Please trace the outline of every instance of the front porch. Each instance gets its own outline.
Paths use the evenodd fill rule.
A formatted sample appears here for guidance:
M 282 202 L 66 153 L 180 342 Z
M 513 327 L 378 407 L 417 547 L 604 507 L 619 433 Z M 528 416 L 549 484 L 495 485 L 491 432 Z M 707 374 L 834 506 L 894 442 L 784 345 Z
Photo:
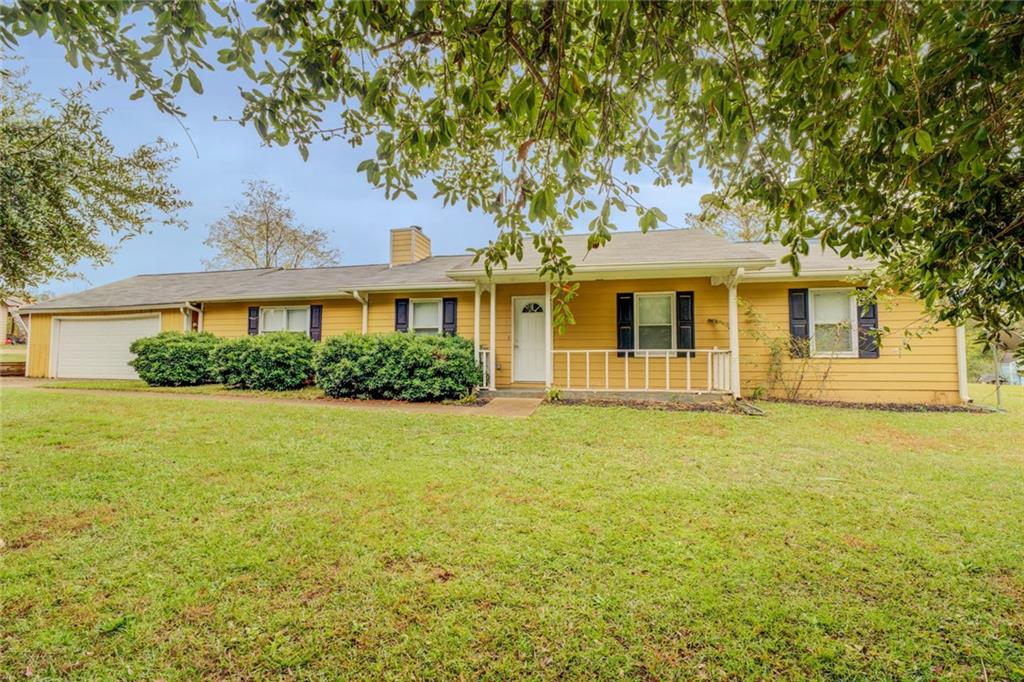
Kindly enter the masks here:
M 548 283 L 493 283 L 475 286 L 473 313 L 475 350 L 483 375 L 483 387 L 489 391 L 504 390 L 542 392 L 550 388 L 571 392 L 656 396 L 739 396 L 739 349 L 738 308 L 735 276 L 582 281 L 576 296 L 569 304 L 576 322 L 560 332 L 552 324 L 552 285 Z

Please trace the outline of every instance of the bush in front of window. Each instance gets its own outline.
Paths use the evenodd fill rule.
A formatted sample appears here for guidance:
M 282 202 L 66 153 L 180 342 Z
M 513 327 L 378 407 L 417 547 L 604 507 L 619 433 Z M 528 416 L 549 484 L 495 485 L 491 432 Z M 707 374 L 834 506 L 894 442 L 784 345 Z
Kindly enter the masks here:
M 481 374 L 474 360 L 472 343 L 458 336 L 438 336 L 409 333 L 392 333 L 368 336 L 349 334 L 330 338 L 317 349 L 314 364 L 317 384 L 328 396 L 426 401 L 458 399 L 467 395 L 481 382 Z
M 212 353 L 223 340 L 209 333 L 168 331 L 155 336 L 136 339 L 129 348 L 136 357 L 129 362 L 143 381 L 152 386 L 190 386 L 211 383 L 216 380 L 213 370 Z
M 298 389 L 309 383 L 313 375 L 312 362 L 315 343 L 304 334 L 293 332 L 276 332 L 253 336 L 248 336 L 225 341 L 216 348 L 213 354 L 213 366 L 218 381 L 229 387 L 266 391 Z

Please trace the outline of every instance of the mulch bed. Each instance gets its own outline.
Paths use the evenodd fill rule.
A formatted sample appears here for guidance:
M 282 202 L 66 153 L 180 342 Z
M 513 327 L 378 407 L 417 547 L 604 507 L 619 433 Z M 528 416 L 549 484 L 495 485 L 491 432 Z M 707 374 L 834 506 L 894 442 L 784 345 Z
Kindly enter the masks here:
M 681 412 L 706 412 L 742 414 L 731 401 L 683 402 L 594 398 L 563 398 L 556 401 L 546 401 L 551 405 L 609 407 L 622 407 L 641 410 L 647 410 Z
M 696 402 L 692 403 L 645 400 L 610 399 L 598 398 L 563 398 L 556 401 L 545 401 L 552 405 L 581 405 L 599 407 L 624 407 L 634 409 L 679 412 L 711 412 L 749 415 L 738 404 L 731 401 Z M 913 413 L 963 413 L 990 414 L 997 410 L 978 405 L 943 405 L 888 403 L 874 403 L 831 401 L 799 400 L 776 398 L 765 398 L 756 402 L 763 404 L 768 403 L 806 405 L 806 406 Z M 756 404 L 743 401 L 743 404 L 757 408 Z
M 989 414 L 997 410 L 978 405 L 909 404 L 905 403 L 873 403 L 834 401 L 773 398 L 763 398 L 758 402 L 803 405 L 821 407 L 870 410 L 894 412 L 921 413 L 927 412 L 938 413 L 966 413 Z

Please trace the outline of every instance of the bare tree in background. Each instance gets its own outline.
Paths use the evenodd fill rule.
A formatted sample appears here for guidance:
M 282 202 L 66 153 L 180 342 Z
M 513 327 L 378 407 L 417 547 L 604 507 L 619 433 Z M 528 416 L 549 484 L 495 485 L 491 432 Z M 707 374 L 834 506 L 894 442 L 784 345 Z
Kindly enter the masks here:
M 212 224 L 204 244 L 215 249 L 218 255 L 203 263 L 209 269 L 240 267 L 269 268 L 273 267 L 290 268 L 329 266 L 339 264 L 340 252 L 329 245 L 327 232 L 316 229 L 308 229 L 296 222 L 294 213 L 286 204 L 288 197 L 276 187 L 263 180 L 246 181 L 245 199 L 234 207 L 229 213 Z
M 701 200 L 701 212 L 687 214 L 685 220 L 688 227 L 695 229 L 700 229 L 733 241 L 760 241 L 765 237 L 768 215 L 758 204 L 750 202 L 723 204 L 713 195 L 705 195 Z

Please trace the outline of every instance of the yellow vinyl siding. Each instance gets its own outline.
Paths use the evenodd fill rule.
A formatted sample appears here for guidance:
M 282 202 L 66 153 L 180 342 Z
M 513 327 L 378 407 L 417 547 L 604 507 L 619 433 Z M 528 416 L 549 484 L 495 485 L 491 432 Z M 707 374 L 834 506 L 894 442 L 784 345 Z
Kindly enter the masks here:
M 807 366 L 799 396 L 808 399 L 880 402 L 957 403 L 958 397 L 955 329 L 942 324 L 919 336 L 905 336 L 905 331 L 924 331 L 928 323 L 920 303 L 907 296 L 897 296 L 879 300 L 879 325 L 890 328 L 877 359 L 849 358 L 794 360 L 784 351 L 782 361 L 783 384 L 790 384 L 801 363 Z M 575 322 L 553 336 L 554 350 L 608 350 L 606 384 L 604 352 L 591 355 L 589 371 L 590 389 L 624 390 L 628 363 L 630 389 L 643 388 L 646 365 L 649 390 L 666 389 L 665 357 L 619 357 L 616 352 L 616 295 L 622 293 L 693 291 L 694 295 L 695 338 L 697 350 L 728 349 L 728 292 L 726 286 L 713 286 L 706 278 L 615 280 L 582 282 L 570 305 Z M 785 387 L 770 382 L 769 338 L 788 338 L 788 289 L 850 286 L 838 281 L 818 283 L 741 283 L 739 287 L 740 309 L 740 355 L 742 394 L 749 397 L 758 387 L 781 396 Z M 362 304 L 350 298 L 222 303 L 204 304 L 203 329 L 226 339 L 248 334 L 248 307 L 323 304 L 323 338 L 362 330 Z M 395 298 L 458 298 L 458 334 L 472 341 L 474 321 L 474 291 L 401 291 L 369 294 L 368 332 L 383 333 L 394 331 Z M 544 384 L 512 384 L 512 297 L 544 295 L 543 283 L 497 285 L 496 301 L 496 385 L 500 387 Z M 681 390 L 687 387 L 687 367 L 692 391 L 707 389 L 708 355 L 701 353 L 690 359 L 672 356 L 668 361 L 668 390 Z M 49 366 L 51 315 L 31 315 L 28 367 L 29 376 L 46 376 Z M 554 384 L 583 390 L 587 385 L 587 361 L 582 353 L 573 354 L 568 364 L 564 353 L 556 353 L 553 362 Z M 483 286 L 480 314 L 481 347 L 489 348 L 489 287 Z M 162 330 L 182 330 L 183 320 L 178 310 L 166 310 L 162 312 Z M 126 313 L 82 313 L 78 315 L 114 315 Z
M 86 317 L 135 315 L 157 313 L 161 314 L 161 331 L 182 331 L 185 322 L 179 310 L 134 310 L 132 311 L 84 312 L 29 315 L 29 344 L 27 364 L 27 375 L 31 377 L 47 377 L 49 373 L 50 357 L 50 346 L 53 317 Z
M 740 283 L 738 291 L 740 302 L 740 359 L 743 394 L 748 397 L 758 386 L 777 396 L 796 386 L 801 367 L 806 367 L 799 396 L 806 399 L 874 402 L 959 403 L 955 329 L 947 324 L 930 325 L 921 303 L 908 296 L 887 296 L 878 301 L 879 326 L 890 329 L 884 337 L 878 358 L 830 358 L 792 359 L 786 351 L 782 358 L 783 383 L 772 385 L 769 376 L 771 364 L 769 348 L 771 339 L 789 337 L 788 289 L 793 288 L 824 288 L 850 286 L 842 281 L 826 282 Z
M 390 265 L 402 265 L 411 263 L 413 255 L 412 232 L 410 229 L 392 230 L 391 237 L 391 244 Z
M 457 313 L 456 326 L 457 334 L 469 340 L 473 340 L 474 320 L 474 292 L 470 291 L 426 291 L 374 293 L 369 294 L 368 333 L 387 333 L 395 331 L 395 299 L 434 299 L 457 298 Z M 486 348 L 488 332 L 488 296 L 484 292 L 481 297 L 481 343 Z
M 617 293 L 670 293 L 675 307 L 675 292 L 691 290 L 694 294 L 695 340 L 697 349 L 728 349 L 728 305 L 727 290 L 721 286 L 712 286 L 707 278 L 582 281 L 570 306 L 576 323 L 567 327 L 562 334 L 555 333 L 553 344 L 555 350 L 615 350 L 617 346 Z M 652 389 L 684 390 L 687 384 L 687 367 L 689 363 L 690 387 L 694 390 L 707 389 L 707 354 L 699 353 L 691 358 L 673 356 L 668 359 L 668 380 L 664 356 L 619 357 L 612 351 L 608 358 L 607 386 L 611 390 L 626 390 L 628 362 L 629 389 L 644 388 L 645 366 L 648 378 L 647 387 Z M 565 354 L 556 352 L 553 361 L 553 378 L 556 385 L 584 390 L 587 385 L 587 358 L 583 353 Z M 591 354 L 589 372 L 591 389 L 605 389 L 605 362 L 603 354 Z M 677 332 L 672 328 L 673 339 Z
M 417 231 L 413 240 L 413 262 L 417 262 L 423 259 L 431 256 L 431 243 L 429 238 L 421 232 Z
M 322 338 L 339 335 L 345 332 L 360 332 L 362 328 L 362 305 L 353 299 L 270 301 L 252 302 L 210 303 L 204 304 L 203 329 L 220 337 L 233 338 L 248 335 L 248 307 L 306 306 L 318 304 L 323 306 L 322 329 Z

